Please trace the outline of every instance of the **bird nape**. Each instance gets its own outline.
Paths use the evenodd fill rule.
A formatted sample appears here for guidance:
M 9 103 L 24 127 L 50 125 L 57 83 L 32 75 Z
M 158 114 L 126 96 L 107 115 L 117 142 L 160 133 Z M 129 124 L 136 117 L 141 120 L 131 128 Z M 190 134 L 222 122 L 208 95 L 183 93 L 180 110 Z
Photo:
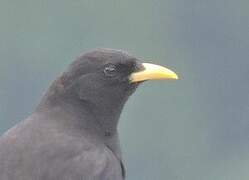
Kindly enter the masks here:
M 55 80 L 47 91 L 39 104 L 33 113 L 26 119 L 10 129 L 0 137 L 0 179 L 3 180 L 115 180 L 123 180 L 125 177 L 125 171 L 122 160 L 117 129 L 118 120 L 123 107 L 128 98 L 135 90 L 138 85 L 146 80 L 161 79 L 178 79 L 177 75 L 173 71 L 161 66 L 147 63 L 143 63 L 136 58 L 120 50 L 106 49 L 98 49 L 79 56 L 60 77 Z

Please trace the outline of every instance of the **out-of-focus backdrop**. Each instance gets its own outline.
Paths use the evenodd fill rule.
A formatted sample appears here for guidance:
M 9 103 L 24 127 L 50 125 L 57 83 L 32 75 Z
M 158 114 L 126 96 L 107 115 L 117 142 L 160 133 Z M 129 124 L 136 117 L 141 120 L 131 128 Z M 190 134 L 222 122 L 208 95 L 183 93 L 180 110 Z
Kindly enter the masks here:
M 249 176 L 249 26 L 249 0 L 210 0 L 206 1 L 188 0 L 127 0 L 123 1 L 111 0 L 107 1 L 87 0 L 36 0 L 1 0 L 0 5 L 0 134 L 30 114 L 53 79 L 64 70 L 71 61 L 82 52 L 99 47 L 105 47 L 123 49 L 150 62 L 166 65 L 177 72 L 181 79 L 177 81 L 161 81 L 147 82 L 142 85 L 128 102 L 122 115 L 119 127 L 122 142 L 123 154 L 127 168 L 127 180 L 248 180 Z

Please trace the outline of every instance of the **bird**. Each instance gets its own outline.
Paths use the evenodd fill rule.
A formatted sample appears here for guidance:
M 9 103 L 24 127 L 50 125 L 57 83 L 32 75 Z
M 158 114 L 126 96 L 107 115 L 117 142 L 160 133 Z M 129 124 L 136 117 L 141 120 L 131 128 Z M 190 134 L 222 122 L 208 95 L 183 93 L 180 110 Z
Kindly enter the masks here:
M 122 50 L 103 48 L 98 48 L 82 54 L 73 61 L 66 70 L 53 81 L 43 96 L 31 115 L 8 130 L 0 136 L 0 180 L 124 180 L 126 172 L 122 157 L 118 132 L 117 128 L 121 112 L 126 102 L 140 84 L 148 80 L 163 79 L 178 79 L 177 73 L 165 67 L 156 64 L 146 63 L 141 59 L 137 58 Z

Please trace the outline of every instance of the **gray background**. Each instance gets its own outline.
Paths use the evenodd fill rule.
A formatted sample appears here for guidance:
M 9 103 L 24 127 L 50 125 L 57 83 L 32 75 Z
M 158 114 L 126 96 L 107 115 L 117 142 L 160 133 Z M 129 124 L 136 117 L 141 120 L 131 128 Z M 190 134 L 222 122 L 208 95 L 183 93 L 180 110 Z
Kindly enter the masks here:
M 52 80 L 80 53 L 96 47 L 105 47 L 123 49 L 150 62 L 166 65 L 179 73 L 180 81 L 160 81 L 148 82 L 141 86 L 129 101 L 124 109 L 119 126 L 124 156 L 128 171 L 127 180 L 249 180 L 249 74 L 249 0 L 153 0 L 125 0 L 121 1 L 115 0 L 59 0 L 0 0 L 0 134 L 30 114 Z

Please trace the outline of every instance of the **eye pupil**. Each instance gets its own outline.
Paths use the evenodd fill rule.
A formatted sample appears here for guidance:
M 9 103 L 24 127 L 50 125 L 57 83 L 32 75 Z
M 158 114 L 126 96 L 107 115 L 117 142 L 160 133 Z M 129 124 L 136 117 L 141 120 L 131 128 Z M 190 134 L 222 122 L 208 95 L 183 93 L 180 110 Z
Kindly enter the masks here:
M 114 76 L 116 73 L 116 67 L 114 65 L 110 65 L 106 67 L 105 66 L 104 73 L 108 76 Z

